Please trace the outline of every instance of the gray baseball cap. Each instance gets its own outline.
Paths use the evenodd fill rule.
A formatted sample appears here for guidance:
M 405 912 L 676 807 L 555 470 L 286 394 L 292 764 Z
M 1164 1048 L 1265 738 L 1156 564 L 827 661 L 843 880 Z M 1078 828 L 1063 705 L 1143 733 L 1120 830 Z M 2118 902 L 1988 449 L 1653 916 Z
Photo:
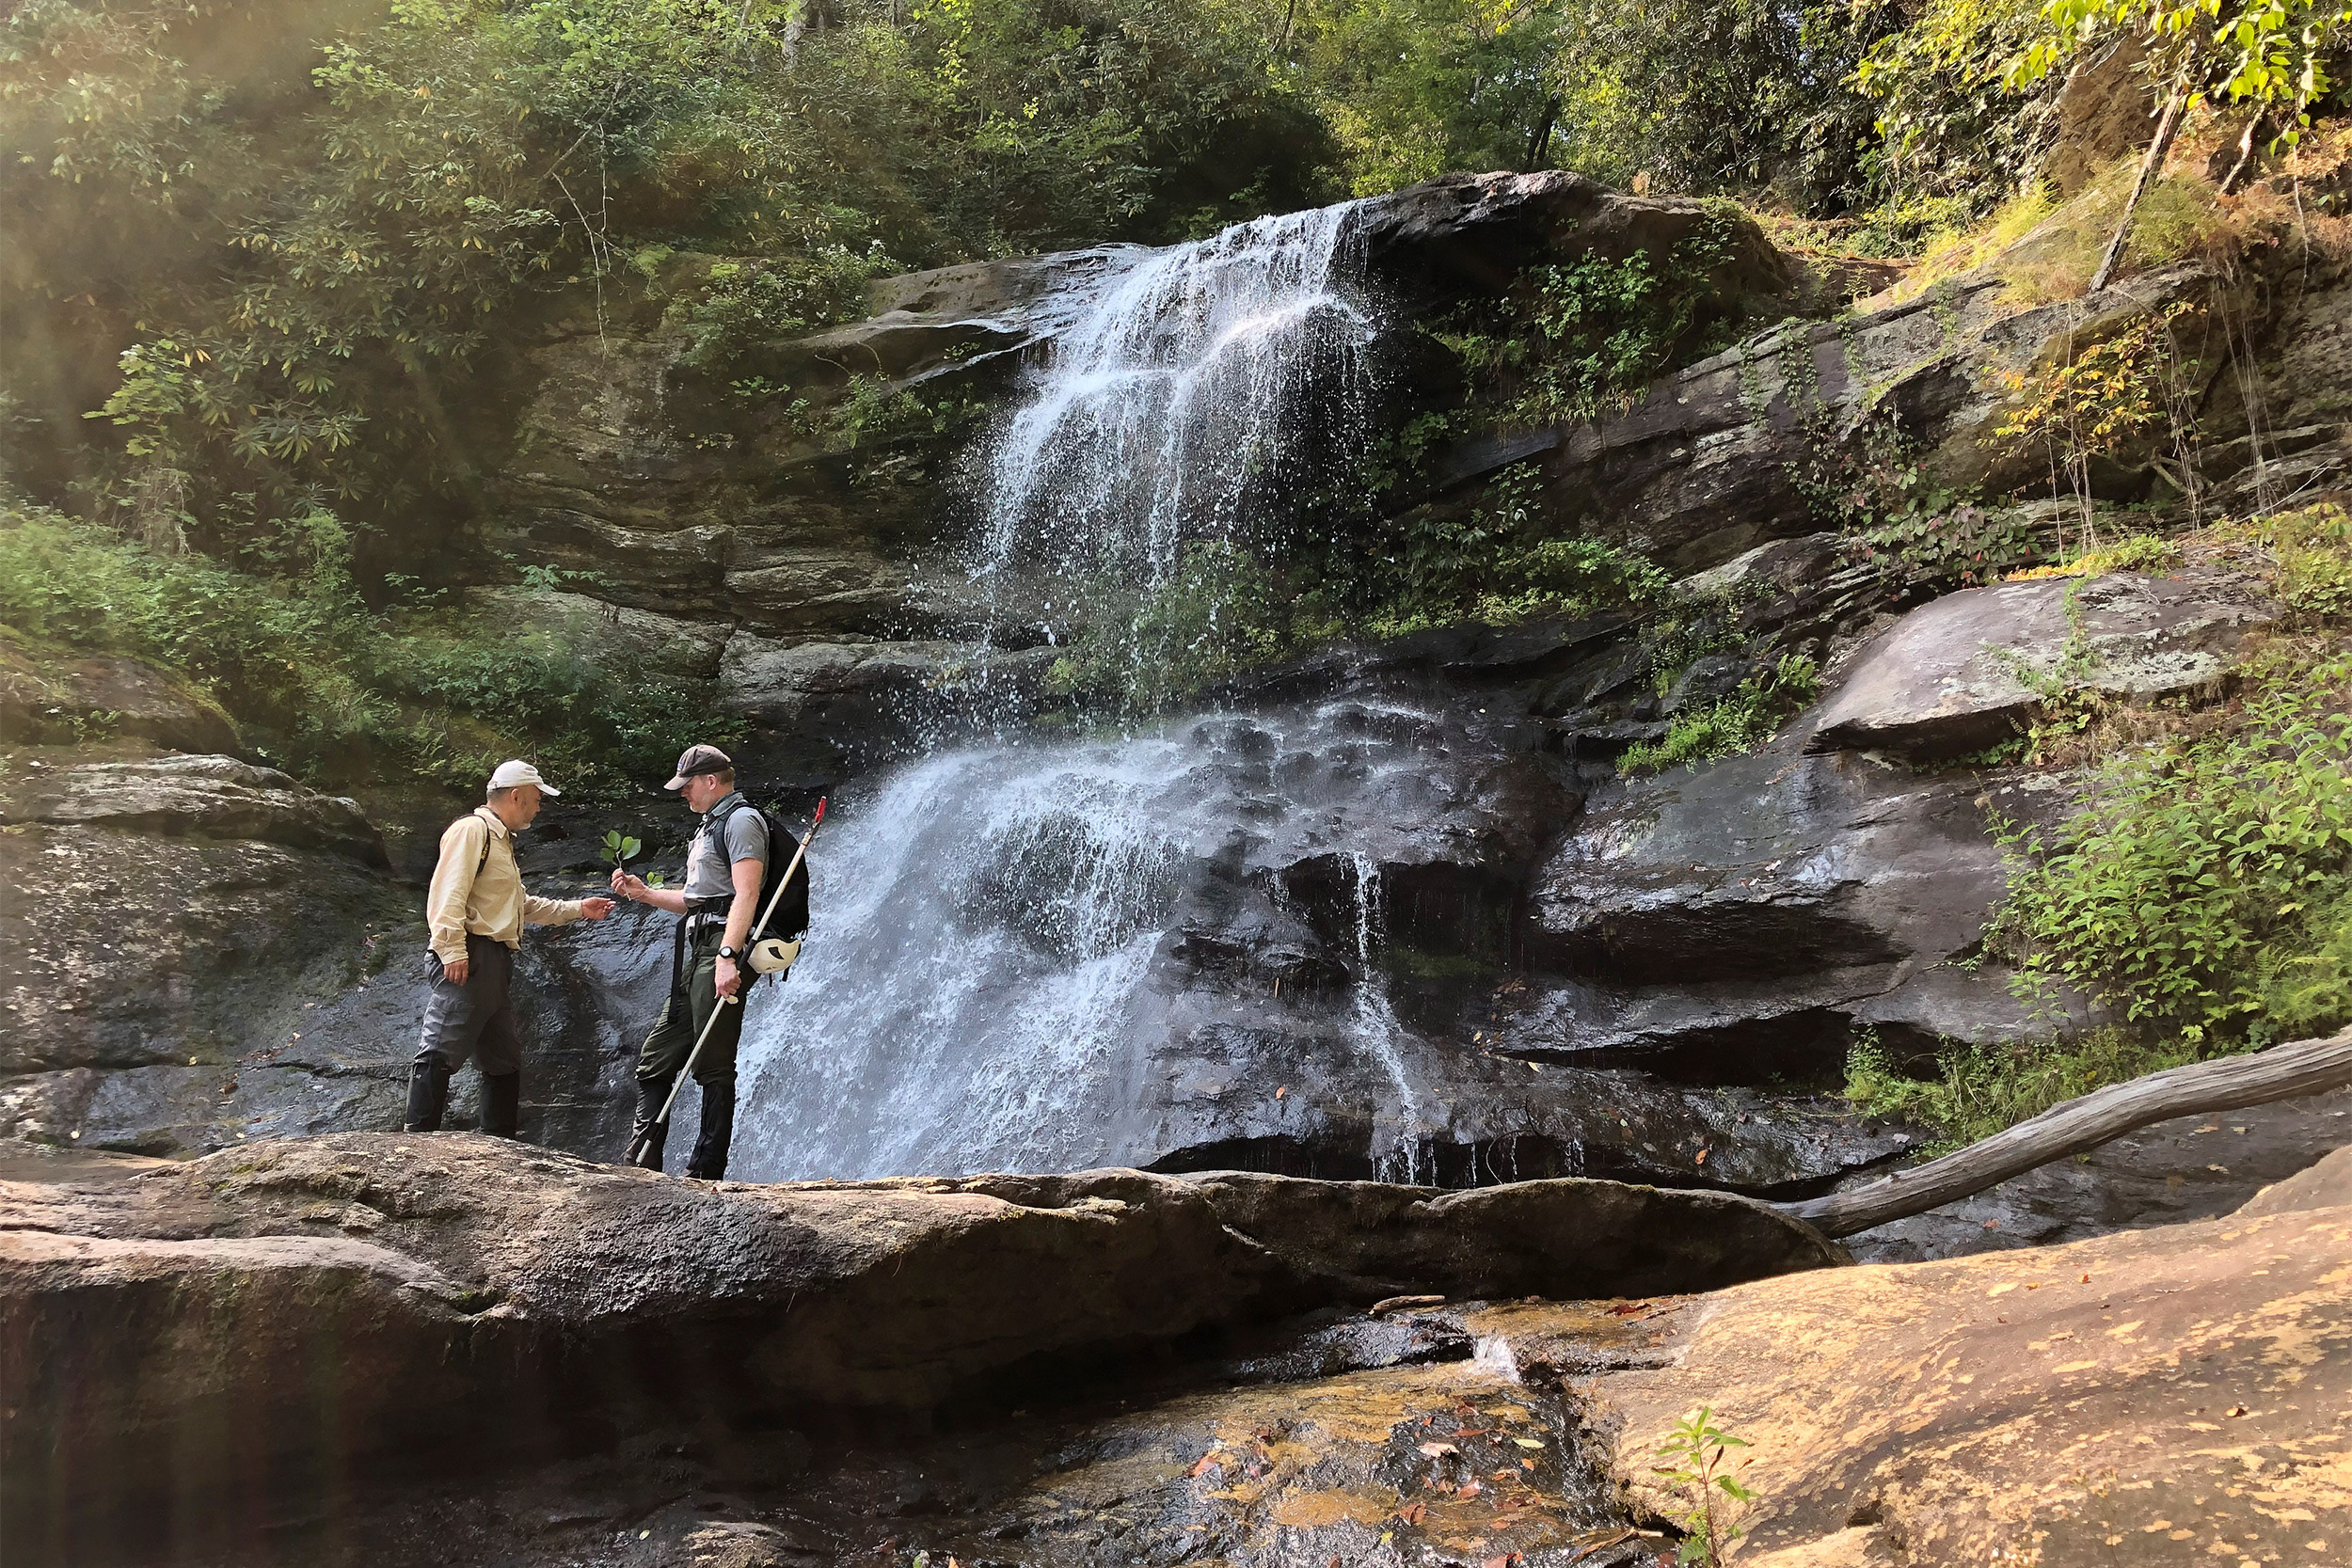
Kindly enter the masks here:
M 664 786 L 669 791 L 682 790 L 690 777 L 731 770 L 733 764 L 728 755 L 714 746 L 703 743 L 688 747 L 678 760 L 675 775 Z

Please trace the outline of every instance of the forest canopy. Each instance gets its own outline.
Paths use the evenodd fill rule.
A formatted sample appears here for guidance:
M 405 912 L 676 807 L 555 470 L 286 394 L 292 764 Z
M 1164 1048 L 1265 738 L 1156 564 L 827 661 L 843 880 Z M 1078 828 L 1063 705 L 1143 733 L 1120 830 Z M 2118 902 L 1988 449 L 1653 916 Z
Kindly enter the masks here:
M 1820 0 L 1798 7 L 1735 0 L 26 0 L 0 22 L 0 198 L 9 213 L 0 393 L 17 483 L 47 501 L 261 570 L 302 559 L 325 515 L 361 536 L 389 517 L 464 516 L 483 455 L 449 388 L 496 385 L 517 317 L 574 291 L 642 287 L 675 252 L 741 260 L 707 270 L 680 311 L 703 356 L 855 315 L 878 274 L 1104 240 L 1170 242 L 1258 214 L 1389 190 L 1452 169 L 1568 167 L 1617 185 L 1714 196 L 1841 225 L 1858 248 L 1900 249 L 2009 196 L 2038 152 L 2048 102 L 2080 47 L 2122 32 L 2248 44 L 2197 55 L 2224 97 L 2259 75 L 2280 125 L 2336 92 L 2344 0 L 2148 6 L 2130 0 Z

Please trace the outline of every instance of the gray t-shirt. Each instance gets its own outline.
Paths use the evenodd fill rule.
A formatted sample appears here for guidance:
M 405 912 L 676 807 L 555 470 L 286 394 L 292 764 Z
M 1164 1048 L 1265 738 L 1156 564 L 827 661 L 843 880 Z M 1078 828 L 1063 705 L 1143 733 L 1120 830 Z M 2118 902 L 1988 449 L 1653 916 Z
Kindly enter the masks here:
M 731 863 L 750 858 L 766 863 L 769 856 L 769 829 L 762 814 L 748 808 L 740 792 L 734 790 L 713 804 L 690 846 L 687 879 L 683 890 L 689 899 L 723 897 L 732 895 Z M 723 854 L 710 824 L 724 816 Z

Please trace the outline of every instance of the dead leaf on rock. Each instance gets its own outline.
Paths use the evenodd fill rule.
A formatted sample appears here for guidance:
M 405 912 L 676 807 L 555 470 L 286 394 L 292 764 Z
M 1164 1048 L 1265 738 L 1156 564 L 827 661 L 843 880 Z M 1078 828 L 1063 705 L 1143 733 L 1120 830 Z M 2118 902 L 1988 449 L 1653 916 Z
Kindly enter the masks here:
M 1190 1469 L 1188 1473 L 1191 1477 L 1198 1478 L 1213 1468 L 1221 1468 L 1223 1463 L 1216 1450 L 1204 1454 Z
M 1421 1443 L 1418 1447 L 1421 1453 L 1433 1458 L 1458 1453 L 1458 1449 L 1452 1443 L 1433 1442 Z

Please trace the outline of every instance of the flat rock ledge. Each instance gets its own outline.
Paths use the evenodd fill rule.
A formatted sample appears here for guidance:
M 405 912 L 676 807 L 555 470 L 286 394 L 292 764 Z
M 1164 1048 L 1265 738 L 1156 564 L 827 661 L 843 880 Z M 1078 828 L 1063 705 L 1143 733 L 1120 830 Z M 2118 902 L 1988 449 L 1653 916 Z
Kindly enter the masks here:
M 494 1449 L 550 1451 L 654 1424 L 921 1413 L 993 1392 L 1227 1327 L 1396 1294 L 1581 1297 L 1697 1291 L 1846 1260 L 1841 1249 L 1763 1204 L 1738 1196 L 1564 1179 L 1464 1192 L 1223 1173 L 1175 1179 L 1130 1171 L 762 1186 L 692 1183 L 476 1135 L 349 1133 L 242 1148 L 108 1182 L 0 1182 L 0 1470 L 11 1518 L 51 1520 L 155 1504 L 165 1476 L 182 1510 L 230 1507 L 240 1492 L 328 1495 L 381 1455 L 463 1469 Z

